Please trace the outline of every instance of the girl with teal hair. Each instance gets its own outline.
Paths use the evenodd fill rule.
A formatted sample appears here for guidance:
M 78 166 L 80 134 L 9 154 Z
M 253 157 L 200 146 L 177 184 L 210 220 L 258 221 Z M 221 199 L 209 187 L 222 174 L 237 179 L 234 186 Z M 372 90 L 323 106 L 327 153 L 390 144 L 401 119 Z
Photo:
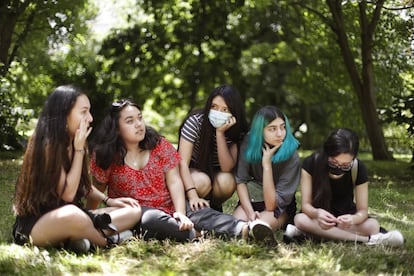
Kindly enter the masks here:
M 284 161 L 288 160 L 297 149 L 299 144 L 299 143 L 296 139 L 291 132 L 290 125 L 288 119 L 278 108 L 272 106 L 268 106 L 259 110 L 256 114 L 251 125 L 251 129 L 249 137 L 249 141 L 246 153 L 246 160 L 251 163 L 260 163 L 262 160 L 262 154 L 263 156 L 262 148 L 265 142 L 264 137 L 264 130 L 266 126 L 272 121 L 277 118 L 281 118 L 284 122 L 285 133 L 285 137 L 280 147 L 272 157 L 272 162 L 275 163 Z
M 274 106 L 266 106 L 259 109 L 252 120 L 250 131 L 242 143 L 236 174 L 237 191 L 239 199 L 239 203 L 234 212 L 234 216 L 243 220 L 252 221 L 259 219 L 265 222 L 274 230 L 284 228 L 288 223 L 292 221 L 296 211 L 296 206 L 295 193 L 299 183 L 300 177 L 300 160 L 297 151 L 299 143 L 292 134 L 289 122 L 287 117 L 281 110 Z

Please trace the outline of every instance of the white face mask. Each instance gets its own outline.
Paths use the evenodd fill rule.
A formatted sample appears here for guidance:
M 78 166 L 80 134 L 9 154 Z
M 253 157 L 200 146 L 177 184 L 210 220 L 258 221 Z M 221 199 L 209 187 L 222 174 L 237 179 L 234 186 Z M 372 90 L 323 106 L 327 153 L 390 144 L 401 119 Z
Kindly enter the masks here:
M 230 113 L 221 112 L 213 109 L 211 109 L 208 116 L 210 123 L 214 126 L 212 127 L 218 128 L 224 125 L 228 119 L 232 116 Z

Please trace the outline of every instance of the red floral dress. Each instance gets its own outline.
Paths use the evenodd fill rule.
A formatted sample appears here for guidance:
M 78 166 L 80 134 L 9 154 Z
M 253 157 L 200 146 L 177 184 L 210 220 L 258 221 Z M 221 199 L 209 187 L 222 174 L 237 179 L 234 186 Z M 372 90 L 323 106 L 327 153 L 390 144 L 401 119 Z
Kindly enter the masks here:
M 90 165 L 91 173 L 99 182 L 108 184 L 108 196 L 112 198 L 123 197 L 131 197 L 137 199 L 140 205 L 159 209 L 171 215 L 175 212 L 171 196 L 166 183 L 165 174 L 179 164 L 180 157 L 173 145 L 162 137 L 159 143 L 150 153 L 150 157 L 146 165 L 141 169 L 136 170 L 125 164 L 118 165 L 113 163 L 106 171 L 97 166 L 95 156 L 93 154 Z

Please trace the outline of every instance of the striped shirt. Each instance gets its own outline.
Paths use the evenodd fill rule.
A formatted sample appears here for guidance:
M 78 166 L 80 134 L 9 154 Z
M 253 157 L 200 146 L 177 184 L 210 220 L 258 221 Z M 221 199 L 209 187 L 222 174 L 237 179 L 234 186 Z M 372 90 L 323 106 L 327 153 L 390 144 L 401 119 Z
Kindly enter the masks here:
M 181 137 L 188 141 L 192 143 L 194 147 L 192 154 L 191 161 L 196 163 L 200 152 L 200 145 L 201 127 L 203 120 L 203 114 L 197 113 L 198 114 L 191 115 L 185 122 L 181 130 Z M 213 155 L 212 162 L 212 166 L 217 168 L 220 167 L 218 159 L 217 149 L 216 136 L 214 131 L 214 136 L 212 137 L 213 141 L 213 149 L 212 153 Z M 226 143 L 229 148 L 233 142 L 226 137 Z

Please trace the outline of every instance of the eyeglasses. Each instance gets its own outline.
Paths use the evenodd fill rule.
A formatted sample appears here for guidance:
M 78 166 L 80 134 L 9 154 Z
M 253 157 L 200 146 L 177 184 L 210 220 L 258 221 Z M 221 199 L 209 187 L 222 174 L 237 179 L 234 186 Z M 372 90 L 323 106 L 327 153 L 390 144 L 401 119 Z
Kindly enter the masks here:
M 348 171 L 352 169 L 354 161 L 354 159 L 352 159 L 352 161 L 348 163 L 343 164 L 339 164 L 334 158 L 330 157 L 328 159 L 328 166 L 332 168 L 338 168 L 344 171 Z

